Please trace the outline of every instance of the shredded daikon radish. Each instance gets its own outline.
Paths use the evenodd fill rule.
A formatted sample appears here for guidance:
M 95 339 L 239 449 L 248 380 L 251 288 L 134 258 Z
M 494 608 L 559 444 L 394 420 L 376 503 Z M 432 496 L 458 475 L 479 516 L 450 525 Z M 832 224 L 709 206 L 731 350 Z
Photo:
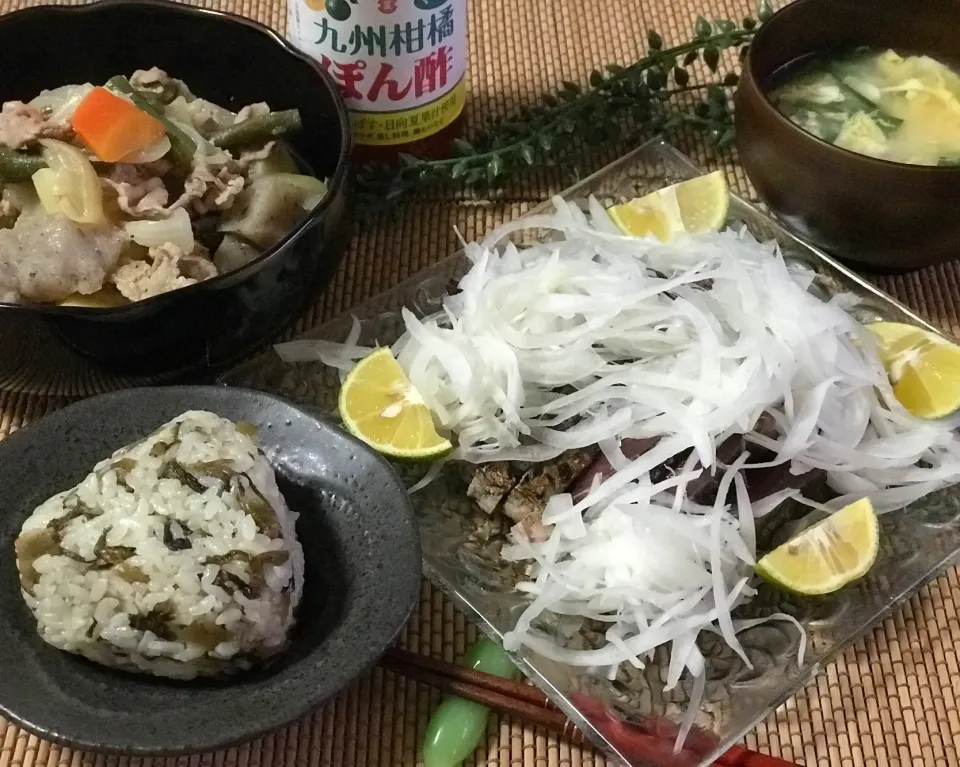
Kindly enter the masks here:
M 340 371 L 342 380 L 356 362 L 370 353 L 372 349 L 357 345 L 361 332 L 361 325 L 358 318 L 354 316 L 350 332 L 344 342 L 338 343 L 320 340 L 301 339 L 278 345 L 273 348 L 283 361 L 289 364 L 319 361 Z
M 463 248 L 472 265 L 438 314 L 421 319 L 404 310 L 405 334 L 392 346 L 399 363 L 447 432 L 457 441 L 457 458 L 477 464 L 497 460 L 549 461 L 569 449 L 599 445 L 613 472 L 576 500 L 564 492 L 548 501 L 541 519 L 550 532 L 542 542 L 518 535 L 501 552 L 506 560 L 535 562 L 534 576 L 517 586 L 532 599 L 504 641 L 508 649 L 528 648 L 554 660 L 614 674 L 622 662 L 641 667 L 662 644 L 672 646 L 666 683 L 675 686 L 685 671 L 695 679 L 678 744 L 693 723 L 707 671 L 696 641 L 702 631 L 716 632 L 749 664 L 737 635 L 759 622 L 737 620 L 732 612 L 756 593 L 750 583 L 757 554 L 754 520 L 801 491 L 785 488 L 757 501 L 750 498 L 744 474 L 747 455 L 718 467 L 717 448 L 730 436 L 740 435 L 768 457 L 749 467 L 787 465 L 793 475 L 821 469 L 838 497 L 830 510 L 868 495 L 878 511 L 890 511 L 960 480 L 960 442 L 948 424 L 919 422 L 896 401 L 871 336 L 848 313 L 854 299 L 845 295 L 826 302 L 811 293 L 815 274 L 806 266 L 786 263 L 776 244 L 760 242 L 745 229 L 679 236 L 667 243 L 624 236 L 594 198 L 585 211 L 556 198 L 556 212 L 514 221 Z M 353 334 L 346 345 L 279 346 L 284 359 L 319 359 L 343 370 L 366 351 Z M 571 648 L 568 632 L 547 630 L 546 614 L 588 619 L 606 626 L 603 647 Z M 704 469 L 721 477 L 715 503 L 702 507 L 688 498 L 688 489 Z M 650 471 L 687 453 L 669 482 L 653 482 Z M 620 446 L 625 438 L 654 440 L 654 446 L 630 460 Z M 506 239 L 529 231 L 536 239 L 546 229 L 552 236 L 521 247 Z M 794 620 L 780 613 L 763 620 Z M 761 415 L 773 428 L 759 429 Z

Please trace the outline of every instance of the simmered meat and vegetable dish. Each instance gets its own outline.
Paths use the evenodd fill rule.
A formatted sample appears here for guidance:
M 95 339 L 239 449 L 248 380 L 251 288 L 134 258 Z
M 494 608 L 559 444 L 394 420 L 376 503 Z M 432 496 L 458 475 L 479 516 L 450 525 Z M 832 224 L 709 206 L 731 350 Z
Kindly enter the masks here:
M 0 112 L 0 301 L 78 305 L 111 306 L 142 300 L 235 270 L 278 243 L 326 194 L 324 181 L 302 173 L 279 138 L 302 127 L 298 110 L 272 111 L 266 103 L 250 104 L 235 112 L 194 95 L 185 83 L 155 68 L 112 78 L 104 85 L 67 85 L 41 93 L 30 102 L 7 101 Z

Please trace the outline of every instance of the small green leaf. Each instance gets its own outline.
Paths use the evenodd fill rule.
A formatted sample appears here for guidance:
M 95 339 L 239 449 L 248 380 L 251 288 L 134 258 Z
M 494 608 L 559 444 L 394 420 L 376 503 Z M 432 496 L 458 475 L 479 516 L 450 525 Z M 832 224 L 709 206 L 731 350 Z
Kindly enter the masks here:
M 717 140 L 717 146 L 720 148 L 725 148 L 733 143 L 735 136 L 734 130 L 732 127 L 728 127 L 722 132 Z
M 562 90 L 558 92 L 560 100 L 567 103 L 574 101 L 578 98 L 578 94 L 574 92 L 567 90 Z
M 756 20 L 749 16 L 742 19 L 742 26 L 744 30 L 751 31 L 755 28 L 757 24 Z
M 686 86 L 689 82 L 690 77 L 688 72 L 682 68 L 678 67 L 673 70 L 673 75 L 675 83 L 680 87 Z
M 725 118 L 727 114 L 727 109 L 726 104 L 715 101 L 708 101 L 708 118 L 714 121 L 719 121 Z
M 719 65 L 720 51 L 715 45 L 707 45 L 703 51 L 703 61 L 712 72 L 716 72 Z
M 500 175 L 502 168 L 502 160 L 500 156 L 496 154 L 492 156 L 487 165 L 487 179 L 492 182 L 494 180 Z
M 733 32 L 737 29 L 737 25 L 732 21 L 724 19 L 714 21 L 717 31 L 721 34 L 729 34 Z
M 605 80 L 601 72 L 597 70 L 593 70 L 590 74 L 589 79 L 590 85 L 595 88 L 599 87 L 604 84 Z
M 688 66 L 692 64 L 698 60 L 699 56 L 699 50 L 694 50 L 687 53 L 683 60 L 683 65 Z
M 545 104 L 550 107 L 555 107 L 560 103 L 557 97 L 551 94 L 545 94 L 542 99 Z
M 578 124 L 579 129 L 587 129 L 597 121 L 603 119 L 607 119 L 605 104 L 599 103 L 593 110 L 575 112 L 569 116 Z
M 543 133 L 538 136 L 538 140 L 541 146 L 544 150 L 549 152 L 553 144 L 553 138 L 549 133 Z
M 535 161 L 535 153 L 533 147 L 528 144 L 522 144 L 520 147 L 520 153 L 524 160 L 529 165 L 533 165 Z
M 625 68 L 622 66 L 614 64 L 609 64 L 604 67 L 610 74 L 614 75 L 618 75 L 623 72 Z
M 451 170 L 450 175 L 452 179 L 457 179 L 465 174 L 469 166 L 467 160 L 462 160 L 454 165 Z
M 739 84 L 739 76 L 735 73 L 729 73 L 724 77 L 722 82 L 724 86 L 729 87 L 733 87 Z
M 468 172 L 465 178 L 465 184 L 472 186 L 480 182 L 484 177 L 484 170 L 475 167 Z
M 708 104 L 704 102 L 700 102 L 695 106 L 694 110 L 694 114 L 699 117 L 706 119 L 709 115 L 709 108 Z
M 756 14 L 757 19 L 762 23 L 766 21 L 773 16 L 774 12 L 770 0 L 759 0 L 757 5 Z
M 576 95 L 580 94 L 582 90 L 581 86 L 579 84 L 569 81 L 562 81 L 563 91 Z
M 721 87 L 715 84 L 710 84 L 707 88 L 707 98 L 709 102 L 726 105 L 727 100 L 727 94 Z
M 420 160 L 411 154 L 399 152 L 398 158 L 403 167 L 410 168 L 414 167 L 420 164 Z
M 654 30 L 648 30 L 647 37 L 648 45 L 651 50 L 660 50 L 663 45 L 663 41 L 660 35 Z
M 709 37 L 712 32 L 712 26 L 706 18 L 702 16 L 698 16 L 694 25 L 694 34 L 697 39 L 701 39 Z
M 651 69 L 647 71 L 646 80 L 646 86 L 652 91 L 656 91 L 662 88 L 665 83 L 665 77 L 661 71 L 657 69 Z
M 455 150 L 458 155 L 471 155 L 477 152 L 471 143 L 462 139 L 455 139 L 453 143 Z

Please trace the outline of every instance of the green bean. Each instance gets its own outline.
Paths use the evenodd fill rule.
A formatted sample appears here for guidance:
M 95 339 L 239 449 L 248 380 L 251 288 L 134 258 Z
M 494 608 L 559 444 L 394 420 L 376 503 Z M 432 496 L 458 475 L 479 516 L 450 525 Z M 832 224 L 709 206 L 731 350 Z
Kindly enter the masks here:
M 171 143 L 170 157 L 178 168 L 188 172 L 192 167 L 194 157 L 198 149 L 196 142 L 186 133 L 173 124 L 160 110 L 156 108 L 136 90 L 135 90 L 125 76 L 114 76 L 105 84 L 108 89 L 128 97 L 138 108 L 160 120 Z
M 165 104 L 162 95 L 152 91 L 140 89 L 136 89 L 136 94 L 140 96 L 144 101 L 148 103 L 156 110 L 161 110 Z
M 0 180 L 10 182 L 20 182 L 29 180 L 36 171 L 48 167 L 42 156 L 30 154 L 6 148 L 0 147 Z
M 299 130 L 302 126 L 299 110 L 293 109 L 250 118 L 240 123 L 226 127 L 211 134 L 210 141 L 215 145 L 225 149 L 229 149 L 257 143 L 262 143 L 292 131 Z

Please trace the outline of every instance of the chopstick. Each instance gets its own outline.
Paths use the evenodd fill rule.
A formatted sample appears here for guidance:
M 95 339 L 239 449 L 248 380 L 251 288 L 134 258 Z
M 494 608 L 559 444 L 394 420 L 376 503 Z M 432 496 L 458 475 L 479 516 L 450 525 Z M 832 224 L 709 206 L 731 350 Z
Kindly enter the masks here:
M 540 691 L 530 685 L 480 672 L 397 647 L 388 650 L 379 663 L 383 668 L 452 695 L 477 702 L 505 714 L 512 715 L 561 735 L 576 745 L 591 745 L 585 735 Z M 590 717 L 592 723 L 623 751 L 629 751 L 653 763 L 677 765 L 683 764 L 682 758 L 672 753 L 675 726 L 665 720 L 653 730 L 642 726 L 614 720 L 611 712 L 603 711 L 611 722 L 599 722 L 600 717 Z M 798 767 L 793 763 L 734 745 L 713 762 L 720 767 Z M 715 746 L 700 736 L 696 754 L 687 753 L 688 764 L 699 763 Z M 581 695 L 583 702 L 600 703 Z
M 567 736 L 579 743 L 584 742 L 584 736 L 550 700 L 537 689 L 521 683 L 469 669 L 416 653 L 397 648 L 390 648 L 380 662 L 380 666 L 445 692 L 483 704 L 489 707 L 521 718 Z

